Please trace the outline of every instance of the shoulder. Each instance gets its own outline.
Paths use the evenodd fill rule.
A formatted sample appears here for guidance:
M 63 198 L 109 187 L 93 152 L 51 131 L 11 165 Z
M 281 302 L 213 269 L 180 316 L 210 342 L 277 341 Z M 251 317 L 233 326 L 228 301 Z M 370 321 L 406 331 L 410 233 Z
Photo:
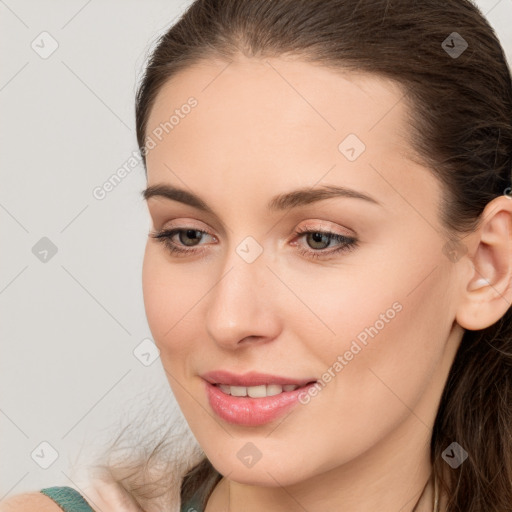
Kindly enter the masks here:
M 56 502 L 41 492 L 31 492 L 16 495 L 4 500 L 0 502 L 0 512 L 32 512 L 36 510 L 39 512 L 62 512 L 62 510 Z
M 74 488 L 65 486 L 55 487 L 48 487 L 39 491 L 16 495 L 0 502 L 0 512 L 57 512 L 93 512 L 97 511 L 106 512 L 143 512 L 134 499 L 118 483 L 99 480 L 94 480 L 83 486 L 79 486 L 80 491 Z

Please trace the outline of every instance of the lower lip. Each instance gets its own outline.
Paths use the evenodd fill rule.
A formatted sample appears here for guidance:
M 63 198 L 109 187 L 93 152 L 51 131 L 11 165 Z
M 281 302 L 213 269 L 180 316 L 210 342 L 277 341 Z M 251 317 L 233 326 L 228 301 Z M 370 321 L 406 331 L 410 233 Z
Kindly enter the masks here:
M 217 386 L 205 381 L 206 389 L 206 393 L 211 407 L 218 416 L 229 423 L 247 426 L 256 426 L 268 423 L 276 419 L 298 403 L 299 395 L 309 390 L 315 383 L 304 386 L 293 391 L 283 392 L 277 395 L 259 398 L 243 397 L 237 397 L 223 393 Z

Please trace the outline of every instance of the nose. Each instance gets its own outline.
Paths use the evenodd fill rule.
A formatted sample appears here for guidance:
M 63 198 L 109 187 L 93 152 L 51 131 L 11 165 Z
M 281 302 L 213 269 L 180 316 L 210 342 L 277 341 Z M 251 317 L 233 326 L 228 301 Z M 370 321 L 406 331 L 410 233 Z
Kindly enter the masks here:
M 206 329 L 211 338 L 219 346 L 225 349 L 235 349 L 255 342 L 264 343 L 276 338 L 280 330 L 279 308 L 276 302 L 278 291 L 276 287 L 278 283 L 271 271 L 267 268 L 263 255 L 251 263 L 247 263 L 233 251 L 232 257 L 228 258 L 216 284 L 210 292 L 206 318 Z

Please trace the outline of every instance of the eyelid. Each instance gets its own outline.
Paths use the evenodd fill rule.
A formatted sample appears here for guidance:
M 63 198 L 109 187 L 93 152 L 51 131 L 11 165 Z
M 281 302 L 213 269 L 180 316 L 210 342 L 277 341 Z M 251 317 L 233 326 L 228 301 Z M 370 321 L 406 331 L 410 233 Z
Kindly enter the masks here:
M 196 225 L 197 221 L 192 219 L 184 218 L 180 218 L 178 223 L 175 218 L 168 224 L 164 222 L 160 228 L 157 228 L 155 224 L 159 223 L 154 223 L 152 227 L 156 231 L 160 232 L 173 230 L 174 229 L 178 229 L 183 230 L 192 229 L 206 233 L 211 236 L 217 238 L 210 229 L 203 224 L 200 226 Z M 172 223 L 175 222 L 175 224 Z
M 163 199 L 158 203 L 158 197 L 151 198 L 151 200 L 155 199 L 155 202 L 150 209 L 148 200 L 148 205 L 149 215 L 153 224 L 153 228 L 159 231 L 177 228 L 181 228 L 182 226 L 189 227 L 206 232 L 213 235 L 208 225 L 214 226 L 215 231 L 221 236 L 225 236 L 230 231 L 229 226 L 226 226 L 223 221 L 211 216 L 207 213 L 201 214 L 200 218 L 204 218 L 204 221 L 199 220 L 199 217 L 196 217 L 192 207 L 179 203 L 179 209 L 174 208 L 174 202 Z M 174 226 L 173 222 L 178 222 L 180 225 Z M 167 223 L 172 223 L 169 227 Z M 189 218 L 187 214 L 191 215 Z
M 308 232 L 315 231 L 330 232 L 334 234 L 338 234 L 344 236 L 348 238 L 356 238 L 357 234 L 353 230 L 335 225 L 324 220 L 319 219 L 315 221 L 309 220 L 295 229 L 296 232 Z

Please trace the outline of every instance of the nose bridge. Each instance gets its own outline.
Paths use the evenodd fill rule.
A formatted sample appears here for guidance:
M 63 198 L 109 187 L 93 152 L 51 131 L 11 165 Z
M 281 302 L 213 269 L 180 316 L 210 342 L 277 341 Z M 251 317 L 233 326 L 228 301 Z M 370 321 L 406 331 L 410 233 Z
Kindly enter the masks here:
M 274 337 L 277 326 L 276 311 L 272 304 L 272 274 L 266 266 L 263 247 L 255 238 L 247 235 L 241 242 L 229 248 L 219 274 L 219 279 L 212 290 L 206 317 L 206 327 L 211 337 L 219 344 L 226 346 L 233 347 L 246 337 Z

